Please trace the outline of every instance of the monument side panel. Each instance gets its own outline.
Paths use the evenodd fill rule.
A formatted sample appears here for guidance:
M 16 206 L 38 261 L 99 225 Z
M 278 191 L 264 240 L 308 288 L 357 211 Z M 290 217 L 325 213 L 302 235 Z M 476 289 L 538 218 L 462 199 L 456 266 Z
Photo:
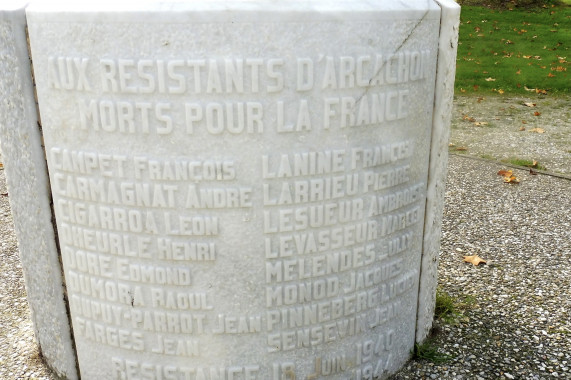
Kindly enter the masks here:
M 50 193 L 47 169 L 35 105 L 25 29 L 26 25 L 24 9 L 25 2 L 10 2 L 0 7 L 0 93 L 2 97 L 0 104 L 0 140 L 2 148 L 2 159 L 5 166 L 10 202 L 25 280 L 28 301 L 35 333 L 43 356 L 48 364 L 58 375 L 71 379 L 77 379 L 76 360 L 70 330 L 70 324 L 64 300 L 64 286 L 52 219 Z
M 460 8 L 458 4 L 451 0 L 435 0 L 441 8 L 441 17 L 436 78 L 430 160 L 424 234 L 423 252 L 421 268 L 416 342 L 422 342 L 429 334 L 434 316 L 436 291 L 438 282 L 438 258 L 439 254 L 448 158 L 448 146 L 453 100 Z
M 166 4 L 121 11 L 86 11 L 35 6 L 28 10 L 30 39 L 61 251 L 82 378 L 264 379 L 380 379 L 400 368 L 414 346 L 429 164 L 440 11 L 434 3 L 417 0 L 384 8 L 365 1 L 352 3 L 348 10 L 342 2 L 254 2 Z

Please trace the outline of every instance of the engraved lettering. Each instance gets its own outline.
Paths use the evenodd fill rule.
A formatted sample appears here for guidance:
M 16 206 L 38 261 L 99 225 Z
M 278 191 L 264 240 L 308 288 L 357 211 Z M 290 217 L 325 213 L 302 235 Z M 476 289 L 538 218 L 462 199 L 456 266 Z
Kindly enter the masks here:
M 262 328 L 262 320 L 261 316 L 227 316 L 223 314 L 219 314 L 217 318 L 216 325 L 211 331 L 215 334 L 234 334 L 257 333 L 261 332 Z
M 213 308 L 208 301 L 206 293 L 200 292 L 170 291 L 160 288 L 150 288 L 151 298 L 151 307 L 158 307 L 166 309 L 187 310 L 212 310 Z

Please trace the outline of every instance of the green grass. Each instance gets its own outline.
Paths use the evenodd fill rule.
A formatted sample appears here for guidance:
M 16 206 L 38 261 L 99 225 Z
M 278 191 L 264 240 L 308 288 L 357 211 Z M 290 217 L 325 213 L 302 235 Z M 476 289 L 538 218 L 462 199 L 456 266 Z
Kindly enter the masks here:
M 532 94 L 525 89 L 544 90 L 549 94 L 571 94 L 571 6 L 561 5 L 553 7 L 528 9 L 520 8 L 499 10 L 473 6 L 462 6 L 456 77 L 456 93 L 477 94 Z
M 424 360 L 429 361 L 435 363 L 443 363 L 451 359 L 452 357 L 446 354 L 440 353 L 434 343 L 431 339 L 427 339 L 422 343 L 418 344 L 418 343 L 415 344 L 413 354 L 413 358 L 417 360 Z
M 509 163 L 513 165 L 532 168 L 540 170 L 545 170 L 546 168 L 538 162 L 533 160 L 518 158 L 511 158 L 504 161 Z
M 438 289 L 436 294 L 435 311 L 435 317 L 440 319 L 447 320 L 454 317 L 457 313 L 455 305 L 455 301 L 453 297 L 448 294 Z
M 471 308 L 476 303 L 476 299 L 470 295 L 466 295 L 461 298 L 455 298 L 444 291 L 437 288 L 435 306 L 435 318 L 439 319 L 447 323 L 453 324 L 458 322 L 460 320 L 464 320 L 467 318 L 463 315 L 463 311 Z

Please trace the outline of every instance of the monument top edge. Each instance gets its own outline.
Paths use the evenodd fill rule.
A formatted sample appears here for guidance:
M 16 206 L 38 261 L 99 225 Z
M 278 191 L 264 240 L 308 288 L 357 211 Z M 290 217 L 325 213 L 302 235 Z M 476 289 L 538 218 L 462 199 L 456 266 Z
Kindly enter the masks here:
M 79 2 L 70 2 L 66 0 L 38 0 L 29 2 L 26 13 L 39 21 L 46 16 L 52 20 L 56 18 L 61 19 L 75 18 L 84 15 L 96 16 L 98 14 L 122 14 L 129 20 L 130 15 L 159 14 L 188 14 L 197 12 L 236 13 L 247 13 L 251 12 L 262 13 L 293 14 L 308 13 L 334 17 L 338 14 L 357 14 L 365 18 L 379 18 L 384 14 L 393 18 L 395 12 L 409 12 L 411 17 L 437 18 L 439 10 L 437 2 L 433 0 L 380 1 L 366 0 L 297 0 L 287 1 L 265 0 L 215 0 L 145 1 L 133 2 L 124 0 L 112 1 L 105 0 L 101 1 L 88 0 Z
M 0 12 L 9 12 L 14 11 L 21 10 L 27 6 L 30 1 L 28 0 L 3 0 L 0 4 Z

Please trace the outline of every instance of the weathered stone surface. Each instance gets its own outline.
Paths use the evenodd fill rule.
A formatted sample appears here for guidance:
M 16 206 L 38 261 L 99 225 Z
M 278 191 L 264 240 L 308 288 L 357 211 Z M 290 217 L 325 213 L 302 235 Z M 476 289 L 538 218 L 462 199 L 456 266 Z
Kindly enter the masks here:
M 76 364 L 66 307 L 64 303 L 64 291 L 50 204 L 49 182 L 36 111 L 25 30 L 26 24 L 24 9 L 26 2 L 20 1 L 7 1 L 0 6 L 0 91 L 2 95 L 0 103 L 0 137 L 3 163 L 5 167 L 15 228 L 18 238 L 20 254 L 25 275 L 26 289 L 36 336 L 44 357 L 50 366 L 60 375 L 72 379 L 77 378 Z
M 448 157 L 448 145 L 450 130 L 450 122 L 453 100 L 460 7 L 453 0 L 438 1 L 441 8 L 441 20 L 437 72 L 435 90 L 430 162 L 428 177 L 427 203 L 425 221 L 423 254 L 422 259 L 419 295 L 416 341 L 421 342 L 426 338 L 431 329 L 434 313 L 437 279 L 438 260 L 444 202 L 444 193 L 446 180 Z
M 376 5 L 365 1 L 265 2 L 213 2 L 157 4 L 153 5 L 38 4 L 27 9 L 30 40 L 58 232 L 80 370 L 82 379 L 162 377 L 210 379 L 221 371 L 223 378 L 265 379 L 328 378 L 336 379 L 384 377 L 398 369 L 407 359 L 416 337 L 426 335 L 433 310 L 434 277 L 446 149 L 448 101 L 453 77 L 454 32 L 444 26 L 457 22 L 458 12 L 450 2 L 414 1 Z

